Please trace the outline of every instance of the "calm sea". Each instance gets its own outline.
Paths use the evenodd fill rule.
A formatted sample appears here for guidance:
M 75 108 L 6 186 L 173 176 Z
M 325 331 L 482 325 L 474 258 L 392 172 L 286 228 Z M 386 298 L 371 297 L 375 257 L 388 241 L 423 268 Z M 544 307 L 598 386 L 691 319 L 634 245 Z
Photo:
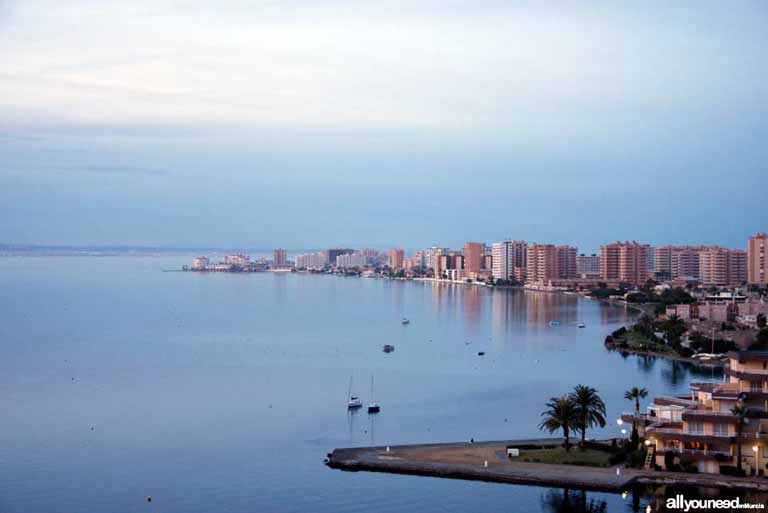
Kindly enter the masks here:
M 565 295 L 305 274 L 209 274 L 162 272 L 190 262 L 188 257 L 4 257 L 0 265 L 0 512 L 186 512 L 393 512 L 562 511 L 563 490 L 329 470 L 322 462 L 334 447 L 543 436 L 536 426 L 545 401 L 581 383 L 597 387 L 608 405 L 610 423 L 593 437 L 618 435 L 615 419 L 633 406 L 621 396 L 629 386 L 646 387 L 651 395 L 685 393 L 690 380 L 719 379 L 706 372 L 698 376 L 681 364 L 608 353 L 601 344 L 605 336 L 632 315 L 621 308 Z M 351 377 L 354 392 L 369 400 L 372 376 L 382 413 L 349 415 L 344 404 Z M 589 493 L 586 499 L 611 511 L 628 511 L 629 505 L 618 495 Z M 396 345 L 393 354 L 382 353 L 383 344 Z

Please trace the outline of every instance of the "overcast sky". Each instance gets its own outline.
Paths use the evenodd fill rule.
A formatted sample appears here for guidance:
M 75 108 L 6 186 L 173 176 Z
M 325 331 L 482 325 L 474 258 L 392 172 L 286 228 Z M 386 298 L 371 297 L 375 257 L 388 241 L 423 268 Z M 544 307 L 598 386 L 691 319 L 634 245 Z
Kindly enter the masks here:
M 763 2 L 641 2 L 630 8 L 623 2 L 396 1 L 228 1 L 0 0 L 0 242 L 13 243 L 315 248 L 338 244 L 415 247 L 513 238 L 575 244 L 586 251 L 619 237 L 655 243 L 708 243 L 744 247 L 748 234 L 768 228 L 768 5 Z

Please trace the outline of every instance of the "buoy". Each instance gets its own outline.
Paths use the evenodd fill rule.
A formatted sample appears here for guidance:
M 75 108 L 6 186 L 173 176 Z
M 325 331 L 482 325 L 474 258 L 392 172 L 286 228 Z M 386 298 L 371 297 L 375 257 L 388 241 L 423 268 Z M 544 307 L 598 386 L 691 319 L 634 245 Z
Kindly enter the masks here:
M 151 496 L 147 496 L 147 502 L 152 502 L 152 498 Z

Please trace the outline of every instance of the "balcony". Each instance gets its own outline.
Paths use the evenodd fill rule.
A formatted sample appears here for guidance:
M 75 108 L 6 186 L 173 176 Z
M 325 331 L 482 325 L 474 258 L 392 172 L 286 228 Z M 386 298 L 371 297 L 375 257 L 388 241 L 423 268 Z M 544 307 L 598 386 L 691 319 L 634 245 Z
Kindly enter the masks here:
M 673 448 L 666 448 L 667 452 L 668 451 L 674 452 L 678 454 L 686 455 L 699 456 L 697 457 L 705 456 L 723 458 L 732 458 L 732 454 L 728 451 L 717 450 L 703 449 L 699 449 L 679 448 L 675 447 Z

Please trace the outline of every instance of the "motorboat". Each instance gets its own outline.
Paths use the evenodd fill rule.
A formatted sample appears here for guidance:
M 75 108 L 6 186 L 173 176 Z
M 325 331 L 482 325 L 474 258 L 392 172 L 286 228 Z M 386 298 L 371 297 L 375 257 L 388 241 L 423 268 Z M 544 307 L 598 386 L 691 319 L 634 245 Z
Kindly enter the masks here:
M 390 344 L 385 344 L 383 347 L 383 352 L 388 353 L 390 353 L 394 351 L 395 350 L 395 346 Z
M 404 325 L 408 325 L 410 322 L 410 320 L 406 318 L 404 318 L 401 320 L 401 324 Z
M 560 326 L 560 324 L 561 324 L 559 320 L 553 320 L 549 322 L 549 326 L 552 327 Z

